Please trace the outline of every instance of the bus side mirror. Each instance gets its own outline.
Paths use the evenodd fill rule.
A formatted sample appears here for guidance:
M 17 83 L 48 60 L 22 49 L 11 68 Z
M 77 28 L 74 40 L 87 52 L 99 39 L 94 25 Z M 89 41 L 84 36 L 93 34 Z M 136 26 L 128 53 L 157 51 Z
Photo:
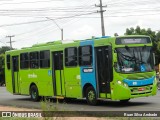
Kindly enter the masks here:
M 155 53 L 153 53 L 153 60 L 154 66 L 156 64 L 155 59 Z

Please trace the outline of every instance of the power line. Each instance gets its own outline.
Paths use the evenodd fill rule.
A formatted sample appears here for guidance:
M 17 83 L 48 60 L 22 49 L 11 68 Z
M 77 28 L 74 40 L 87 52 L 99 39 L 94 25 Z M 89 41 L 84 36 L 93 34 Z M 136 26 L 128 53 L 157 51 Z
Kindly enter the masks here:
M 24 4 L 28 3 L 26 4 L 33 3 L 46 2 L 52 2 L 54 1 L 52 0 L 47 0 L 49 1 L 40 1 L 28 2 L 21 2 L 13 3 L 15 2 L 7 3 L 1 3 L 0 5 L 4 5 L 13 4 Z M 56 1 L 59 1 L 57 0 L 53 0 Z
M 154 15 L 160 14 L 160 13 L 156 13 L 154 14 L 155 13 L 151 13 L 149 14 L 145 14 L 133 15 L 134 14 L 130 15 L 126 15 L 114 16 L 115 15 L 111 16 L 104 16 L 107 17 L 130 17 L 137 16 L 141 16 Z
M 24 12 L 27 13 L 31 12 L 29 13 L 34 13 L 43 12 L 47 10 L 24 10 L 18 11 L 16 10 L 0 10 L 1 13 L 5 13 L 12 12 L 13 14 L 13 11 L 15 12 L 14 13 L 19 13 L 17 12 L 25 14 L 24 13 Z M 92 10 L 88 11 L 82 10 L 84 11 L 80 10 L 82 11 L 78 10 L 75 11 L 71 10 L 61 10 L 57 9 L 55 10 L 51 10 L 47 12 L 92 12 L 90 11 Z
M 30 33 L 32 33 L 38 30 L 44 29 L 46 27 L 51 26 L 50 23 L 47 23 L 47 24 L 39 26 L 36 28 L 35 27 L 34 25 L 34 27 L 35 29 L 34 29 L 24 32 L 16 34 L 15 33 L 16 38 L 18 36 L 24 35 Z
M 139 14 L 135 15 L 137 14 L 124 15 L 113 15 L 103 16 L 106 17 L 129 17 L 140 16 L 144 17 L 142 16 L 146 16 L 150 15 L 148 16 L 152 15 L 150 16 L 154 15 L 152 16 L 159 14 L 160 14 L 160 13 L 152 13 L 148 14 Z M 94 16 L 90 16 L 92 17 L 76 17 L 79 18 L 101 18 L 97 16 L 98 17 Z
M 38 34 L 38 36 L 40 36 L 45 33 L 47 33 L 48 35 L 49 32 L 54 30 L 58 28 L 54 27 L 56 26 L 52 24 L 53 25 L 50 25 L 41 29 L 39 29 L 35 31 L 32 32 L 29 36 L 29 38 L 28 35 L 24 35 L 27 37 L 21 37 L 18 39 L 16 39 L 16 42 L 21 40 L 24 39 L 22 40 L 27 40 L 28 39 L 28 41 L 31 37 L 32 39 L 31 35 L 34 36 L 36 35 L 34 34 Z M 43 36 L 42 38 L 44 39 Z M 52 29 L 52 27 L 53 27 L 53 28 Z M 27 33 L 26 32 L 26 34 L 27 34 Z
M 4 1 L 14 1 L 12 0 L 1 0 L 1 2 Z
M 54 19 L 56 16 L 59 20 L 59 18 L 68 17 L 69 14 L 68 13 L 64 11 L 63 12 L 59 11 L 63 14 L 58 13 L 60 14 L 57 14 L 57 11 L 53 13 L 43 13 L 45 12 L 41 13 L 37 12 L 39 13 L 17 13 L 19 14 L 15 13 L 1 13 L 0 11 L 0 16 L 5 16 L 20 17 L 28 17 L 39 18 L 37 17 L 41 18 L 48 17 L 53 17 L 54 15 Z M 84 15 L 82 14 L 89 14 L 97 10 L 92 10 L 94 11 L 79 11 L 81 12 L 77 11 L 72 11 L 69 17 L 71 16 L 71 18 L 73 14 L 73 16 L 79 14 L 80 14 Z
M 120 13 L 129 12 L 133 12 L 146 11 L 153 11 L 157 12 L 159 9 L 160 11 L 159 7 L 154 7 L 156 8 L 149 8 L 151 9 L 146 8 L 140 9 L 122 9 L 122 11 L 113 10 L 111 11 L 116 11 L 116 13 Z M 27 12 L 27 14 L 23 12 L 24 13 L 18 14 L 20 13 L 11 13 L 5 12 L 1 12 L 1 9 L 0 11 L 1 16 L 2 15 L 34 15 L 35 14 L 36 16 L 37 13 L 41 13 L 39 12 L 33 12 L 33 14 L 32 13 L 31 11 L 31 14 L 28 14 Z M 84 12 L 82 13 L 87 12 L 85 13 L 90 12 L 94 12 L 92 11 L 85 10 L 83 11 L 78 11 L 80 10 L 76 11 L 63 11 L 59 10 L 61 11 L 52 11 L 55 12 Z
M 123 0 L 121 1 L 108 3 L 108 6 L 113 5 L 113 6 L 116 5 L 123 5 L 127 4 L 132 5 L 130 4 L 135 4 L 139 3 L 139 5 L 143 5 L 153 3 L 155 3 L 155 2 L 154 0 L 150 1 L 151 0 L 144 0 L 138 1 L 140 0 L 137 1 L 133 0 L 127 1 L 129 0 Z M 156 3 L 159 3 L 159 1 L 156 2 Z
M 33 8 L 29 9 L 0 9 L 1 12 L 40 12 L 43 11 L 41 12 L 48 11 L 70 11 L 77 10 L 75 11 L 80 10 L 85 10 L 89 8 L 92 9 L 96 8 L 95 7 L 94 5 L 87 5 L 85 6 L 80 6 L 66 7 L 59 7 L 53 8 L 55 7 L 47 8 L 41 8 L 31 9 Z
M 75 6 L 65 7 L 55 7 L 57 8 L 51 7 L 47 7 L 43 8 L 31 9 L 33 8 L 29 9 L 0 9 L 0 10 L 5 11 L 13 11 L 11 10 L 16 11 L 43 11 L 56 10 L 72 10 L 76 9 L 74 10 L 79 9 L 88 9 L 89 7 L 93 7 L 93 8 L 96 6 L 92 5 L 81 6 L 83 5 L 79 6 Z
M 136 12 L 143 11 L 155 11 L 160 10 L 160 8 L 158 7 L 154 7 L 150 8 L 144 8 L 136 9 L 138 8 L 134 9 L 129 8 L 125 9 L 121 9 L 122 11 L 127 12 L 131 12 L 138 11 Z M 115 10 L 111 9 L 107 9 L 109 10 L 119 12 L 117 13 L 122 12 L 118 10 L 120 9 L 113 9 Z
M 19 25 L 30 24 L 34 23 L 43 22 L 50 21 L 48 20 L 41 20 L 37 21 L 33 21 L 20 23 L 9 24 L 1 25 L 0 26 L 1 27 L 14 26 Z M 91 13 L 82 14 L 78 14 L 70 16 L 67 16 L 56 18 L 55 17 L 54 20 L 62 19 L 66 18 L 70 18 L 78 16 L 88 15 L 96 13 L 97 12 L 89 12 Z M 50 18 L 52 19 L 53 19 L 53 18 Z
M 18 25 L 31 24 L 32 23 L 45 22 L 49 20 L 38 20 L 40 21 L 36 21 L 26 22 L 20 23 L 8 24 L 0 25 L 0 27 L 15 26 Z
M 46 35 L 46 34 L 49 34 L 50 32 L 57 30 L 57 29 L 55 29 L 55 27 L 53 29 L 49 29 L 49 30 L 43 29 L 44 32 L 43 33 L 39 33 L 42 32 L 42 30 L 40 31 L 40 29 L 37 30 L 31 33 L 38 34 L 39 36 Z M 68 25 L 69 22 L 71 22 L 71 20 L 77 19 L 77 18 L 70 18 L 71 20 L 68 20 L 68 18 L 65 19 L 60 19 L 63 20 L 65 22 L 61 23 L 61 26 L 65 25 L 65 26 Z M 19 41 L 21 40 L 24 39 L 26 41 L 27 39 L 29 40 L 30 38 L 32 38 L 32 37 L 30 37 L 28 38 L 28 37 L 24 37 L 17 40 L 16 41 Z M 80 18 L 77 21 L 72 21 L 72 23 L 69 24 L 73 24 L 73 22 L 76 22 L 81 19 Z M 42 38 L 44 39 L 44 37 L 40 37 L 41 40 Z M 38 33 L 37 31 L 39 31 Z M 29 36 L 31 36 L 30 34 Z M 52 26 L 52 25 L 49 25 Z M 45 34 L 45 33 L 47 33 Z M 67 21 L 68 21 L 68 22 Z M 30 32 L 30 31 L 29 31 Z M 35 33 L 36 32 L 36 33 Z M 27 33 L 26 34 L 27 34 Z M 17 35 L 16 35 L 17 36 Z

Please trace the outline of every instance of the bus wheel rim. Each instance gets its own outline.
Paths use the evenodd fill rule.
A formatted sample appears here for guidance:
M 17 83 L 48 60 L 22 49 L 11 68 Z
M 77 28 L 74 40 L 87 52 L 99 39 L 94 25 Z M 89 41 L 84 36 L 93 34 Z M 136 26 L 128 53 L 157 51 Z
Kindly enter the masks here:
M 36 92 L 34 91 L 32 91 L 32 98 L 35 99 L 36 97 Z
M 95 97 L 95 95 L 93 91 L 89 91 L 88 95 L 88 99 L 91 101 L 93 101 Z

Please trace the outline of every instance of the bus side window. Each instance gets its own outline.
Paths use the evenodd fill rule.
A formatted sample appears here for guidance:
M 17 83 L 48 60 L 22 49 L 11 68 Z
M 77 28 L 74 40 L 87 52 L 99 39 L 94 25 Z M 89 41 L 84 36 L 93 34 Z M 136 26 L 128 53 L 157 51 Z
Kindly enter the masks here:
M 18 57 L 16 56 L 14 56 L 13 59 L 12 63 L 13 61 L 13 71 L 15 72 L 19 71 L 19 66 Z
M 30 67 L 31 69 L 38 68 L 39 68 L 39 52 L 30 52 Z
M 7 55 L 7 68 L 10 69 L 10 55 Z
M 20 67 L 21 69 L 25 69 L 29 68 L 29 54 L 27 53 L 21 53 L 20 56 Z
M 44 50 L 46 51 L 40 51 L 40 68 L 46 68 L 50 67 L 50 51 L 48 50 Z
M 79 49 L 79 65 L 82 66 L 88 66 L 92 65 L 92 46 L 88 46 L 90 45 L 86 46 L 80 46 Z
M 77 48 L 76 47 L 72 47 L 70 48 L 66 48 L 65 51 L 65 66 L 71 67 L 76 66 L 77 66 Z

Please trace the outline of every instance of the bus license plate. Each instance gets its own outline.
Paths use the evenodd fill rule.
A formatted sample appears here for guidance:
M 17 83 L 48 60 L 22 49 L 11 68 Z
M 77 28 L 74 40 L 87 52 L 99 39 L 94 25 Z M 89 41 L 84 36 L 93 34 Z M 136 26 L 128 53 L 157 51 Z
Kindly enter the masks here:
M 146 89 L 144 88 L 138 88 L 138 91 L 144 91 Z

